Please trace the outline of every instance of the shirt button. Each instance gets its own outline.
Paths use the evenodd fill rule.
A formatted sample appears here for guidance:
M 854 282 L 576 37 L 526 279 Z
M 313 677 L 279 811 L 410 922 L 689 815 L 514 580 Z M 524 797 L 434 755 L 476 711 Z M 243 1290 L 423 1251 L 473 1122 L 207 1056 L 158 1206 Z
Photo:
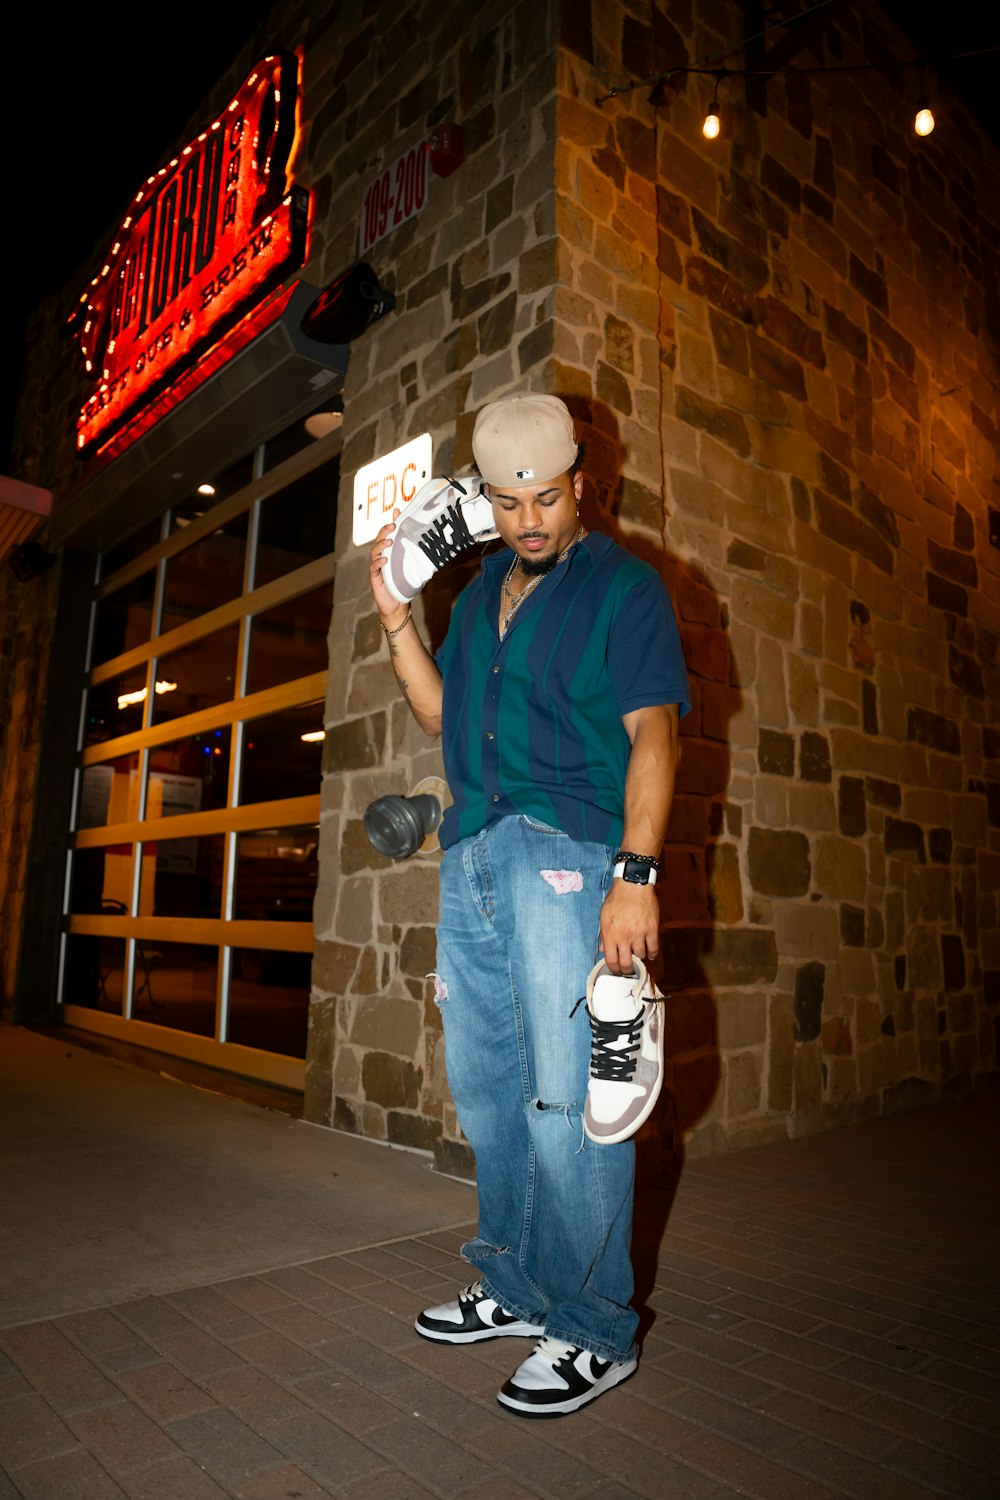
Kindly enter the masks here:
M 486 738 L 491 741 L 495 738 L 494 733 L 490 731 L 486 731 Z
M 500 798 L 499 794 L 493 794 L 491 799 L 494 803 L 499 802 Z
M 493 674 L 499 673 L 500 669 L 498 665 L 494 665 L 491 670 Z

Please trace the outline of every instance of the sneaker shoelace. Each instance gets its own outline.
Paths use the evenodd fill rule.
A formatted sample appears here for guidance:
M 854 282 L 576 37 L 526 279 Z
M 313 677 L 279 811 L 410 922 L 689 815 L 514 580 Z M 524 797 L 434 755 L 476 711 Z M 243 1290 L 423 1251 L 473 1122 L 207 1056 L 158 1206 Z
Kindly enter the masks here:
M 459 1303 L 481 1300 L 484 1294 L 481 1279 L 476 1282 L 469 1285 L 459 1292 L 458 1297 Z
M 592 1041 L 590 1072 L 593 1079 L 617 1082 L 631 1081 L 637 1067 L 642 1037 L 644 1008 L 633 1018 L 622 1022 L 597 1020 L 588 1010 L 588 1019 L 592 1032 Z
M 475 543 L 475 538 L 470 530 L 463 513 L 462 502 L 456 502 L 445 508 L 420 537 L 416 543 L 438 569 Z

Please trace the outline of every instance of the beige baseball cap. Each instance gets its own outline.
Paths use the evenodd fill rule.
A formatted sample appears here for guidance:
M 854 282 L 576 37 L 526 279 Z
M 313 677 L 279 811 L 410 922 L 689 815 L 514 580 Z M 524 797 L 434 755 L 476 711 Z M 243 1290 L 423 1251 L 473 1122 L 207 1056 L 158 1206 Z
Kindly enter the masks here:
M 550 480 L 570 470 L 577 457 L 578 443 L 571 414 L 561 399 L 545 394 L 520 394 L 504 398 L 483 407 L 476 419 L 472 441 L 475 460 L 483 479 L 491 486 L 514 488 Z

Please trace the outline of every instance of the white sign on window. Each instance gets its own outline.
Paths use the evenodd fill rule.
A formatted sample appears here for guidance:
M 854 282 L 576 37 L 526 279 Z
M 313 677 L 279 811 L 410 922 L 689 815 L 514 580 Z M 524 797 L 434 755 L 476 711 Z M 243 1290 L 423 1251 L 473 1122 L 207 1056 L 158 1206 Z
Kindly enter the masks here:
M 394 508 L 402 509 L 414 496 L 423 483 L 431 476 L 432 442 L 430 434 L 426 433 L 359 469 L 354 477 L 353 538 L 355 545 L 361 545 L 374 539 L 381 527 L 391 520 Z

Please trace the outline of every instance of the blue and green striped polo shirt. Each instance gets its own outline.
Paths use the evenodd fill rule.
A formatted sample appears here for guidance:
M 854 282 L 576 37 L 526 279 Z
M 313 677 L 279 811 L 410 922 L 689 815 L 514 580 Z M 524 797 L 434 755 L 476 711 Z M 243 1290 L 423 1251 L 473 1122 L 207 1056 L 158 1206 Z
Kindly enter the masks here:
M 687 673 L 671 599 L 657 571 L 603 535 L 594 533 L 575 546 L 567 560 L 542 579 L 516 613 L 502 642 L 498 634 L 500 587 L 513 555 L 507 547 L 485 557 L 481 571 L 456 600 L 448 632 L 436 657 L 444 682 L 442 744 L 446 778 L 454 802 L 446 809 L 439 836 L 444 849 L 506 815 L 523 814 L 561 829 L 573 839 L 618 845 L 622 837 L 625 780 L 630 744 L 621 717 L 645 706 L 678 703 L 682 716 L 690 707 Z

